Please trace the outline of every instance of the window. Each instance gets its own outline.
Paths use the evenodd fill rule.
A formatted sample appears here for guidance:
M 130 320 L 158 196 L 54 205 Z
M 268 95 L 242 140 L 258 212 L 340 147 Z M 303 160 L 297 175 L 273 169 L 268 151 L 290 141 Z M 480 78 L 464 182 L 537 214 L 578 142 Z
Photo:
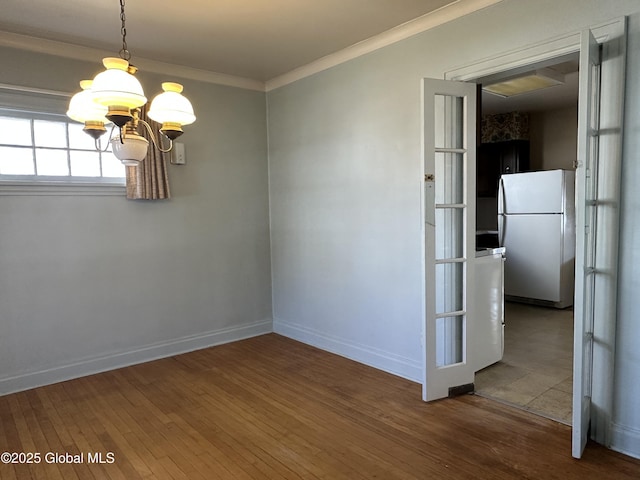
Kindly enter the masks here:
M 84 125 L 70 121 L 63 116 L 59 115 L 5 111 L 0 110 L 0 181 L 59 182 L 73 184 L 102 183 L 124 185 L 125 168 L 110 150 L 103 152 L 96 151 L 94 139 L 82 131 Z

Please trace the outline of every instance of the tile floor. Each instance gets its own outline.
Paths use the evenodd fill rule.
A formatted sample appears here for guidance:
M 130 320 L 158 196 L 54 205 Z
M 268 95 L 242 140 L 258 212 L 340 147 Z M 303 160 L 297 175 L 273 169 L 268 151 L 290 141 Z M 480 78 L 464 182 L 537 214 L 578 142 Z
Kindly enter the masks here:
M 561 310 L 509 302 L 505 302 L 505 347 L 503 360 L 476 373 L 476 394 L 514 405 L 566 424 L 571 424 L 572 404 L 573 313 L 572 308 Z

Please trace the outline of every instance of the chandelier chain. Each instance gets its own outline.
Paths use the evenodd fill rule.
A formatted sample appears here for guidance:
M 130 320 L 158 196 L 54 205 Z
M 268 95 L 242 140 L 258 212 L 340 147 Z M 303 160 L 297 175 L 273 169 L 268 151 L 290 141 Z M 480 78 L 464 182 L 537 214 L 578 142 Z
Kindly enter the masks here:
M 126 40 L 126 35 L 127 33 L 125 24 L 126 20 L 125 9 L 125 0 L 120 0 L 120 12 L 121 26 L 122 44 L 122 48 L 119 53 L 120 57 L 125 60 L 129 61 L 131 57 L 131 54 L 128 48 Z

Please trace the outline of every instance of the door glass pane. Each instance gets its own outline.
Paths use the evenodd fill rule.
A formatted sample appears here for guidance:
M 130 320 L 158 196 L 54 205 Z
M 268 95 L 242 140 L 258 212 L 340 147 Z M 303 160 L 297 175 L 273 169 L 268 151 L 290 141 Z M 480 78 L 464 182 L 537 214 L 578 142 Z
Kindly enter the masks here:
M 71 151 L 70 154 L 71 176 L 100 177 L 100 156 L 99 152 Z
M 35 175 L 35 170 L 33 160 L 33 152 L 32 148 L 8 147 L 0 147 L 0 174 L 11 175 Z
M 0 117 L 0 144 L 32 146 L 31 127 L 31 121 L 28 119 L 5 117 Z
M 595 273 L 586 273 L 584 280 L 584 316 L 585 320 L 584 325 L 584 334 L 593 333 L 594 327 L 595 299 Z M 592 378 L 592 368 L 582 368 L 583 382 L 583 392 L 591 392 Z M 591 336 L 584 335 L 584 352 L 585 358 L 591 359 L 593 348 L 593 341 Z
M 435 153 L 435 200 L 437 204 L 460 204 L 464 202 L 464 184 L 463 180 L 464 176 L 463 154 L 457 153 L 441 153 Z
M 436 277 L 435 282 L 436 298 L 436 313 L 441 314 L 451 312 L 459 311 L 463 309 L 463 263 L 444 263 L 442 264 L 436 264 Z
M 42 149 L 38 148 L 36 151 L 36 162 L 38 175 L 53 176 L 69 176 L 69 171 L 67 159 L 67 150 L 58 150 Z
M 45 147 L 54 147 L 67 148 L 67 137 L 66 122 L 58 122 L 39 120 L 34 120 L 34 137 L 36 146 Z
M 596 206 L 587 204 L 585 208 L 585 226 L 584 261 L 584 268 L 594 268 L 596 261 L 596 217 L 597 213 Z
M 436 95 L 434 99 L 435 101 L 435 148 L 454 148 L 459 149 L 463 148 L 463 136 L 464 132 L 463 123 L 464 103 L 462 97 L 442 95 Z
M 463 218 L 463 209 L 459 208 L 438 208 L 436 212 L 436 259 L 439 260 L 463 257 Z
M 436 346 L 436 363 L 437 367 L 443 367 L 463 362 L 463 341 L 464 317 L 460 316 L 454 316 L 452 317 L 438 318 L 436 321 L 436 335 L 437 339 Z
M 601 88 L 600 84 L 601 78 L 601 66 L 599 65 L 592 65 L 589 73 L 591 77 L 591 88 L 589 102 L 591 103 L 589 124 L 592 128 L 598 126 L 600 117 L 600 92 Z

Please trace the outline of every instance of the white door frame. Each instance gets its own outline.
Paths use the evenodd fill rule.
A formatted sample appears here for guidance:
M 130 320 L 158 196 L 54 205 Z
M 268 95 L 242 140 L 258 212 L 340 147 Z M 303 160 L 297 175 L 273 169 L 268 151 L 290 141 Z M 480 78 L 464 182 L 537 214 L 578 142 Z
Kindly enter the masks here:
M 597 320 L 594 326 L 593 381 L 592 403 L 596 408 L 591 408 L 591 438 L 607 447 L 611 445 L 613 402 L 613 389 L 616 323 L 616 303 L 608 300 L 616 297 L 617 285 L 620 180 L 622 149 L 622 136 L 626 50 L 626 18 L 622 17 L 590 28 L 599 43 L 603 45 L 602 82 L 602 94 L 600 116 L 601 131 L 606 132 L 600 139 L 600 158 L 607 158 L 598 189 L 611 205 L 598 219 L 598 230 L 604 232 L 614 232 L 615 238 L 598 252 L 606 273 L 599 281 L 596 288 Z M 579 31 L 481 60 L 445 73 L 445 80 L 468 81 L 540 62 L 563 55 L 580 52 L 581 32 Z M 584 205 L 576 204 L 576 216 L 584 215 Z M 576 256 L 585 254 L 576 250 Z

